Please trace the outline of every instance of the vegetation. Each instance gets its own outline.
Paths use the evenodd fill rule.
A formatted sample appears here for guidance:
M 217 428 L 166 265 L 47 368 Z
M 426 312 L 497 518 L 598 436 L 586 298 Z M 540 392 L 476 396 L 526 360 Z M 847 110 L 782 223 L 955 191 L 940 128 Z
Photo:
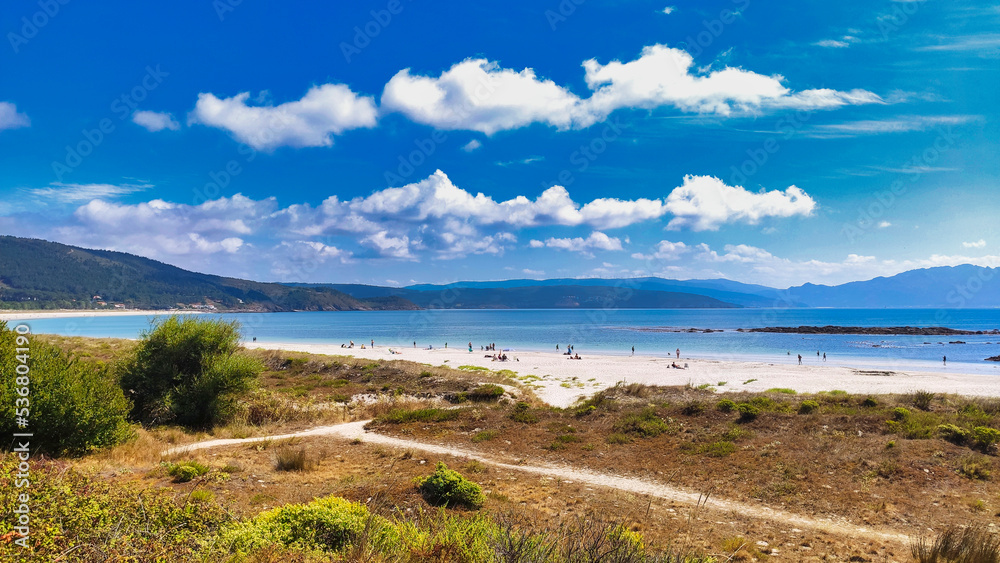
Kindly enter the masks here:
M 54 456 L 83 454 L 96 449 L 113 446 L 130 438 L 133 433 L 127 421 L 129 404 L 108 369 L 80 361 L 52 345 L 31 337 L 18 334 L 0 320 L 0 373 L 5 374 L 0 389 L 0 432 L 9 437 L 16 432 L 31 432 L 35 436 L 30 440 L 32 452 L 47 453 Z M 18 427 L 17 417 L 26 418 L 26 427 Z
M 365 299 L 357 299 L 334 289 L 322 287 L 294 287 L 273 283 L 262 283 L 202 274 L 188 271 L 156 261 L 120 252 L 85 249 L 42 240 L 0 236 L 0 309 L 79 309 L 114 308 L 115 303 L 132 308 L 163 309 L 192 306 L 261 311 L 415 309 L 414 304 L 400 297 L 388 296 Z
M 969 527 L 950 527 L 936 537 L 933 542 L 928 543 L 927 538 L 922 538 L 912 545 L 912 554 L 919 563 L 1000 563 L 1000 537 L 983 526 L 971 526 Z
M 144 333 L 141 341 L 119 367 L 121 384 L 133 403 L 132 418 L 144 424 L 174 423 L 189 427 L 205 428 L 231 420 L 238 412 L 238 400 L 255 385 L 263 366 L 255 358 L 238 352 L 240 334 L 238 323 L 176 316 L 172 316 L 157 323 Z
M 477 484 L 466 479 L 456 471 L 448 469 L 444 463 L 439 462 L 431 475 L 420 479 L 416 483 L 417 487 L 427 502 L 436 506 L 454 507 L 459 506 L 474 510 L 481 508 L 485 500 L 481 487 Z

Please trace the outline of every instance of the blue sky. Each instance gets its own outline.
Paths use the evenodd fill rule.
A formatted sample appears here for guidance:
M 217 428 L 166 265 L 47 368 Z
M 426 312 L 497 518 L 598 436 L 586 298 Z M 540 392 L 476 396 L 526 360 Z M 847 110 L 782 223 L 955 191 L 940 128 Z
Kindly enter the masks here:
M 14 3 L 0 17 L 0 69 L 0 233 L 136 253 L 193 270 L 262 280 L 399 284 L 477 279 L 659 275 L 678 279 L 719 277 L 783 287 L 807 282 L 840 283 L 922 267 L 968 263 L 999 267 L 1000 165 L 1000 6 L 969 1 L 777 2 L 746 0 L 675 2 L 577 0 L 489 3 L 399 0 L 291 4 L 222 0 L 160 5 L 45 0 Z

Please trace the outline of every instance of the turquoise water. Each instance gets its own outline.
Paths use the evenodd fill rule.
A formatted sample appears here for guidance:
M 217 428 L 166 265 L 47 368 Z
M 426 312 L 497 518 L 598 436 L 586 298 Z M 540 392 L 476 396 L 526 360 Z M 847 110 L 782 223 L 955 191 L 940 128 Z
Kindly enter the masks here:
M 816 352 L 827 353 L 828 364 L 1000 374 L 1000 365 L 983 359 L 1000 354 L 1000 335 L 948 337 L 930 336 L 793 335 L 766 333 L 736 333 L 733 329 L 771 326 L 828 325 L 861 326 L 941 326 L 971 330 L 1000 329 L 1000 309 L 686 309 L 682 310 L 443 310 L 364 312 L 311 312 L 213 315 L 242 323 L 246 340 L 256 337 L 259 342 L 296 342 L 338 345 L 352 340 L 359 345 L 374 340 L 378 346 L 445 346 L 466 349 L 470 340 L 477 352 L 482 344 L 496 343 L 498 348 L 552 351 L 572 343 L 578 353 L 628 354 L 634 345 L 638 354 L 667 355 L 680 348 L 683 356 L 727 360 L 794 361 L 799 353 L 807 363 L 819 363 Z M 27 320 L 34 333 L 135 338 L 150 325 L 151 316 L 124 316 Z M 653 327 L 695 328 L 721 330 L 713 333 L 678 333 L 641 331 Z M 942 356 L 948 356 L 947 368 L 942 365 Z M 948 344 L 960 340 L 966 344 Z

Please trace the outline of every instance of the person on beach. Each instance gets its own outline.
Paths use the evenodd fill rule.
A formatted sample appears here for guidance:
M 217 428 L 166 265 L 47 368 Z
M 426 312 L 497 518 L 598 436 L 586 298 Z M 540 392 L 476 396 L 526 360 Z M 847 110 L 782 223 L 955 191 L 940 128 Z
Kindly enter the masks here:
M 823 353 L 822 357 L 824 362 L 827 360 L 826 353 Z
M 413 347 L 416 348 L 416 341 L 413 342 Z
M 679 359 L 680 353 L 679 347 L 677 350 L 676 348 L 676 358 Z
M 946 365 L 946 360 L 947 360 L 946 356 L 943 356 L 943 364 Z
M 631 355 L 633 355 L 634 357 L 635 348 L 636 347 L 632 346 L 631 351 Z
M 801 354 L 798 354 L 798 364 L 801 365 L 802 365 L 802 358 Z
M 370 342 L 371 344 L 371 348 L 374 348 L 374 341 L 372 338 Z
M 355 345 L 353 341 L 354 340 L 351 340 L 349 346 L 349 348 L 353 348 Z

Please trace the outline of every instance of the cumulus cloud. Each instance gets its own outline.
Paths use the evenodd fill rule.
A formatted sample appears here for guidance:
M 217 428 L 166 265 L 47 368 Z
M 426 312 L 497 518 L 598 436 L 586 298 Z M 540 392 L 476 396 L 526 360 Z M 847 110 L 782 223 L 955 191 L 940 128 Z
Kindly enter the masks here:
M 978 241 L 970 242 L 963 242 L 962 245 L 965 248 L 984 248 L 986 245 L 986 241 L 983 239 L 979 239 Z
M 172 114 L 164 112 L 158 112 L 142 110 L 135 112 L 132 116 L 132 121 L 152 132 L 158 132 L 167 129 L 175 131 L 180 129 L 180 124 L 174 119 Z
M 668 224 L 668 229 L 716 230 L 724 223 L 738 221 L 755 224 L 766 217 L 810 216 L 817 204 L 805 191 L 793 185 L 784 190 L 763 191 L 755 193 L 738 186 L 730 186 L 715 177 L 689 175 L 684 178 L 683 185 L 674 189 L 666 199 L 665 209 L 675 216 Z
M 613 61 L 603 65 L 594 59 L 583 62 L 589 97 L 583 98 L 550 80 L 539 78 L 530 67 L 519 71 L 500 67 L 497 62 L 480 59 L 470 59 L 456 64 L 437 77 L 415 75 L 408 69 L 401 71 L 388 82 L 382 96 L 383 110 L 405 113 L 412 120 L 442 129 L 459 129 L 479 131 L 487 135 L 536 123 L 546 124 L 561 130 L 586 127 L 604 119 L 616 109 L 672 107 L 684 112 L 726 116 L 772 108 L 822 109 L 861 104 L 884 103 L 879 96 L 864 90 L 839 91 L 830 89 L 816 89 L 793 92 L 783 84 L 784 78 L 731 67 L 713 71 L 698 71 L 690 53 L 663 45 L 644 47 L 639 58 L 628 62 Z
M 593 257 L 593 251 L 623 251 L 622 242 L 619 238 L 611 237 L 604 233 L 599 231 L 594 231 L 586 238 L 579 237 L 571 238 L 557 238 L 551 237 L 543 241 L 531 240 L 528 245 L 533 248 L 538 248 L 545 247 L 579 253 L 589 257 Z
M 10 102 L 0 102 L 0 130 L 21 128 L 30 126 L 30 120 L 27 115 L 18 111 L 15 104 Z
M 482 144 L 478 139 L 473 139 L 463 146 L 462 150 L 466 152 L 471 152 L 476 150 L 482 146 Z
M 143 191 L 153 187 L 151 184 L 85 184 L 54 182 L 47 187 L 27 190 L 30 195 L 46 200 L 51 200 L 61 203 L 77 203 L 90 200 L 111 198 Z
M 195 108 L 189 117 L 189 123 L 196 123 L 227 130 L 238 140 L 260 150 L 272 150 L 281 146 L 302 147 L 332 146 L 334 136 L 351 129 L 375 127 L 377 119 L 377 110 L 373 97 L 358 96 L 343 84 L 325 84 L 313 87 L 299 100 L 285 103 L 275 106 L 248 105 L 249 93 L 245 92 L 229 98 L 221 99 L 210 93 L 200 93 Z
M 668 15 L 672 13 L 676 10 L 676 6 L 668 6 L 661 10 L 661 13 L 666 14 Z
M 684 242 L 674 242 L 663 240 L 658 243 L 652 252 L 648 254 L 638 253 L 632 254 L 632 258 L 642 260 L 668 260 L 670 261 L 677 260 L 685 253 L 689 251 L 689 247 Z

